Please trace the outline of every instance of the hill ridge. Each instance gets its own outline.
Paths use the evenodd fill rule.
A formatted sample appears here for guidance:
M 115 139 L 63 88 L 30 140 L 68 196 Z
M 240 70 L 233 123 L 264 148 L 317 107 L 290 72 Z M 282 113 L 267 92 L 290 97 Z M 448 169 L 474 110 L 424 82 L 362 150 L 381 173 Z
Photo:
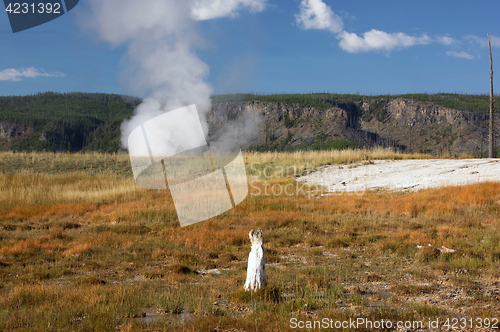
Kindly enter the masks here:
M 439 94 L 418 94 L 371 96 L 347 94 L 315 93 L 311 94 L 279 94 L 267 95 L 245 94 L 212 96 L 213 105 L 207 117 L 210 128 L 210 137 L 215 139 L 227 132 L 228 121 L 240 130 L 249 117 L 253 120 L 254 132 L 243 126 L 243 137 L 239 137 L 239 143 L 248 149 L 269 150 L 316 149 L 379 146 L 389 146 L 401 151 L 422 151 L 436 155 L 465 153 L 473 155 L 486 150 L 489 97 L 485 95 Z M 32 95 L 0 97 L 0 150 L 31 151 L 90 151 L 113 152 L 120 151 L 119 129 L 123 120 L 131 116 L 135 107 L 140 104 L 141 98 L 100 93 L 57 93 L 49 92 Z M 500 97 L 495 96 L 496 103 L 500 102 Z

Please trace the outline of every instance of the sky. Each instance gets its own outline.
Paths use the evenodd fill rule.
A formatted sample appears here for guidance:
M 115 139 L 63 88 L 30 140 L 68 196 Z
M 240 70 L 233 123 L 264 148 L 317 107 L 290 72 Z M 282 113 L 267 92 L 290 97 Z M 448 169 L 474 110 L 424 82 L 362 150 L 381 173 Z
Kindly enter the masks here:
M 182 96 L 182 101 L 197 100 L 194 96 L 227 93 L 305 93 L 318 92 L 367 94 L 434 93 L 441 92 L 479 94 L 489 94 L 489 54 L 486 35 L 490 33 L 495 73 L 500 61 L 500 0 L 470 1 L 421 1 L 382 0 L 378 1 L 290 0 L 80 0 L 79 4 L 70 12 L 50 22 L 22 32 L 12 33 L 6 12 L 0 13 L 0 96 L 24 95 L 47 91 L 62 92 L 93 92 L 123 94 L 145 97 L 153 96 L 160 101 Z

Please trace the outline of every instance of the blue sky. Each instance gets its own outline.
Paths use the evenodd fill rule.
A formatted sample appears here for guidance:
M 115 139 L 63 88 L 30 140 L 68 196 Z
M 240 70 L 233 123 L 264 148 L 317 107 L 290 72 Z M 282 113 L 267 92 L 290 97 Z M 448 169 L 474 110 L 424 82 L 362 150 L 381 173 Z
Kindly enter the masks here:
M 177 68 L 164 68 L 158 72 L 176 75 L 181 72 L 177 67 L 185 65 L 192 75 L 197 76 L 210 88 L 203 91 L 213 93 L 255 92 L 262 93 L 302 93 L 317 92 L 379 94 L 456 92 L 473 94 L 489 92 L 489 54 L 485 39 L 488 32 L 492 38 L 494 71 L 500 61 L 500 1 L 355 1 L 305 0 L 301 1 L 251 0 L 190 0 L 186 18 L 178 21 L 187 35 L 177 36 L 176 28 L 165 24 L 161 44 L 169 49 L 168 38 L 188 38 L 187 54 L 193 57 L 192 62 L 176 62 L 180 52 L 172 52 L 170 60 Z M 6 12 L 0 14 L 0 95 L 22 95 L 48 91 L 65 92 L 79 91 L 127 94 L 145 97 L 155 92 L 158 86 L 183 85 L 182 80 L 163 82 L 147 78 L 149 72 L 142 72 L 141 53 L 129 56 L 141 35 L 132 30 L 127 36 L 122 22 L 113 30 L 113 15 L 128 15 L 124 21 L 143 29 L 140 16 L 153 15 L 155 11 L 135 10 L 110 12 L 115 4 L 157 6 L 162 0 L 81 0 L 79 5 L 66 15 L 40 26 L 15 34 L 11 32 Z M 163 0 L 167 4 L 156 11 L 171 11 L 171 0 Z M 140 45 L 153 53 L 155 45 Z M 148 34 L 157 28 L 152 24 Z M 160 19 L 166 21 L 170 13 Z

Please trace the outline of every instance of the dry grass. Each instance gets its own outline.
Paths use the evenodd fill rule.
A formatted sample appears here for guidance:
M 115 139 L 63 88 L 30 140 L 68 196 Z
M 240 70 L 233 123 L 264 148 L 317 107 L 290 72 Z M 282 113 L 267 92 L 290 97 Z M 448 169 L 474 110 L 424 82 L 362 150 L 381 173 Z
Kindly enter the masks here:
M 422 159 L 431 158 L 431 156 L 424 154 L 405 154 L 393 151 L 394 149 L 377 147 L 372 149 L 357 149 L 335 150 L 313 151 L 279 152 L 263 152 L 265 153 L 255 152 L 245 153 L 245 156 L 249 162 L 257 162 L 266 163 L 280 161 L 285 161 L 287 166 L 296 162 L 316 162 L 317 164 L 340 163 L 350 163 L 365 160 L 377 160 L 390 159 L 394 160 L 413 159 Z
M 245 153 L 245 161 L 247 165 L 249 175 L 270 178 L 293 176 L 300 175 L 304 172 L 315 170 L 317 166 L 336 164 L 348 164 L 361 161 L 380 160 L 426 159 L 432 158 L 430 155 L 417 153 L 413 154 L 405 154 L 397 152 L 389 148 L 382 148 L 379 147 L 371 149 L 356 149 L 317 151 L 276 152 L 266 152 L 262 153 L 256 152 Z
M 0 208 L 3 210 L 18 206 L 41 206 L 43 205 L 85 203 L 89 204 L 103 202 L 107 202 L 118 199 L 122 196 L 135 194 L 139 190 L 135 185 L 133 179 L 123 180 L 114 175 L 100 175 L 92 176 L 75 173 L 53 175 L 45 174 L 33 174 L 19 173 L 0 176 Z
M 495 317 L 500 310 L 498 292 L 500 273 L 500 182 L 428 190 L 412 193 L 389 193 L 341 194 L 315 199 L 298 190 L 290 194 L 263 195 L 265 187 L 295 185 L 293 178 L 280 176 L 256 179 L 246 200 L 234 209 L 210 220 L 183 228 L 179 228 L 172 200 L 168 192 L 136 188 L 130 176 L 117 175 L 103 164 L 123 156 L 89 155 L 58 155 L 57 166 L 83 162 L 97 166 L 91 169 L 38 173 L 29 169 L 29 160 L 51 166 L 50 154 L 5 154 L 1 157 L 24 163 L 18 170 L 5 171 L 0 177 L 0 330 L 52 331 L 137 331 L 267 331 L 290 330 L 290 318 L 343 320 L 352 317 L 399 320 L 425 320 L 429 317 Z M 255 162 L 274 167 L 300 166 L 310 161 L 316 164 L 368 160 L 384 157 L 401 159 L 406 156 L 357 151 L 334 157 L 335 153 L 300 154 L 251 154 L 245 158 L 248 168 Z M 256 294 L 243 292 L 249 246 L 248 233 L 251 228 L 263 228 L 266 250 L 268 286 Z M 441 251 L 442 246 L 456 250 L 453 254 Z

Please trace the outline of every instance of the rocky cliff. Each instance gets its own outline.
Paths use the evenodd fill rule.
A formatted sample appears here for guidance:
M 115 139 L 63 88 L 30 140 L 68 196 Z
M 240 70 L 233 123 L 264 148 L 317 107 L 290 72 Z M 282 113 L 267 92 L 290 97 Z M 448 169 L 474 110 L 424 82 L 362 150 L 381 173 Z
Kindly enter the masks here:
M 24 135 L 33 133 L 33 128 L 27 125 L 19 125 L 7 123 L 4 123 L 0 122 L 0 139 L 6 140 L 9 141 L 15 138 L 20 137 Z
M 275 150 L 314 149 L 381 146 L 392 147 L 401 151 L 412 152 L 422 151 L 435 155 L 459 155 L 465 153 L 478 156 L 481 152 L 486 153 L 488 145 L 488 116 L 485 96 L 439 95 L 422 95 L 415 99 L 402 96 L 370 97 L 347 95 L 313 94 L 309 95 L 244 96 L 246 101 L 215 102 L 207 115 L 210 131 L 210 140 L 229 139 L 244 147 L 259 150 Z M 133 109 L 141 100 L 130 102 L 123 97 L 101 94 L 52 94 L 48 93 L 34 96 L 16 97 L 0 97 L 0 150 L 28 151 L 33 150 L 60 151 L 101 151 L 114 152 L 119 150 L 120 124 L 133 113 Z M 500 118 L 497 112 L 496 124 L 497 142 L 500 142 Z M 460 110 L 443 106 L 445 104 L 472 110 Z M 448 98 L 446 103 L 440 103 L 440 98 Z
M 210 127 L 210 138 L 215 139 L 228 134 L 229 127 L 230 136 L 246 148 L 263 149 L 270 147 L 289 149 L 315 144 L 319 142 L 349 141 L 360 147 L 383 146 L 411 152 L 421 151 L 436 155 L 458 155 L 463 153 L 476 154 L 487 150 L 489 114 L 482 112 L 457 110 L 436 105 L 430 102 L 419 102 L 401 98 L 393 99 L 373 99 L 368 101 L 332 103 L 322 110 L 312 107 L 300 108 L 290 104 L 260 101 L 230 102 L 215 104 L 207 116 Z M 497 113 L 496 122 L 497 141 L 500 133 L 500 118 Z
M 14 124 L 6 122 L 0 122 L 0 150 L 6 150 L 10 149 L 13 140 L 23 140 L 30 136 L 34 134 L 34 129 L 32 126 L 25 124 Z

